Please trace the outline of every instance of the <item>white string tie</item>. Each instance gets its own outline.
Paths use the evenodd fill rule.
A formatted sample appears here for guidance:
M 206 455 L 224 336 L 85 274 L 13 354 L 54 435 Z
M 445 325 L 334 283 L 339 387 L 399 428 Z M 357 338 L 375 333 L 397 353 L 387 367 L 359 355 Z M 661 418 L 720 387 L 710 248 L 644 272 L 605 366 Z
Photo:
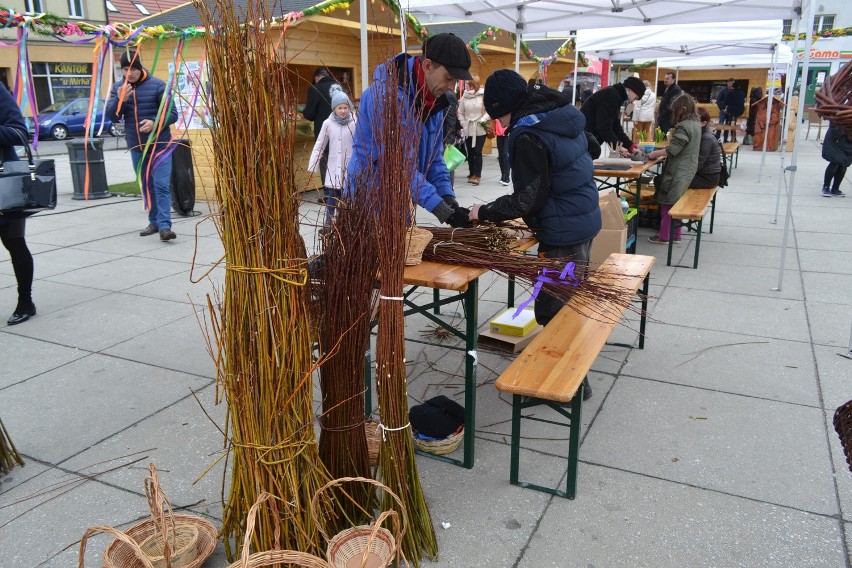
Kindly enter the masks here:
M 382 429 L 382 437 L 383 441 L 386 441 L 386 437 L 385 432 L 390 431 L 398 431 L 403 430 L 410 427 L 410 422 L 405 425 L 401 427 L 395 428 L 390 428 L 379 422 L 378 427 Z
M 473 364 L 476 365 L 478 364 L 477 358 L 477 354 L 476 350 L 471 350 L 466 353 L 473 359 Z

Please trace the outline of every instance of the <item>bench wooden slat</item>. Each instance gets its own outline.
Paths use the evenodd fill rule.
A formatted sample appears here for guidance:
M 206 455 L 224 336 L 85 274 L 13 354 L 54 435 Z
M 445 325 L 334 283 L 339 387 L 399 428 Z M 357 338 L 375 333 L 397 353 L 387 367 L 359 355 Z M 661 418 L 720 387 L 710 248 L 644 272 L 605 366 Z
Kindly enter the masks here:
M 699 220 L 703 218 L 703 214 L 716 192 L 718 188 L 702 189 L 695 189 L 689 188 L 668 213 L 672 219 L 678 219 Z
M 725 153 L 729 156 L 733 154 L 738 150 L 740 146 L 740 142 L 728 142 L 722 144 Z
M 571 400 L 624 312 L 624 307 L 612 305 L 605 307 L 607 321 L 601 321 L 580 315 L 568 305 L 562 308 L 550 323 L 545 327 L 499 377 L 496 384 L 499 391 L 560 402 L 567 402 Z M 636 293 L 655 262 L 655 258 L 650 256 L 621 254 L 612 254 L 599 268 L 595 280 L 600 282 L 616 284 L 632 295 Z

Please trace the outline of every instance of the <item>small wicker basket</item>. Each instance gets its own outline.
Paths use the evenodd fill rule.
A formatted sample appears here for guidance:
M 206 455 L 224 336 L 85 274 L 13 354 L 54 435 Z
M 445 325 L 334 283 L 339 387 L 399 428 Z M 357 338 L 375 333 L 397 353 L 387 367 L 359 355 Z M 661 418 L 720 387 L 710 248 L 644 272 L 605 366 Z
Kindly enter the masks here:
M 267 492 L 262 492 L 250 509 L 247 517 L 245 534 L 240 559 L 227 568 L 259 568 L 269 566 L 301 566 L 307 568 L 332 568 L 324 559 L 303 552 L 288 550 L 277 550 L 263 551 L 250 554 L 251 541 L 254 535 L 258 508 L 267 501 L 274 512 L 272 516 L 276 524 L 275 530 L 276 534 L 280 531 L 279 518 L 275 497 Z
M 358 477 L 345 477 L 329 481 L 315 493 L 312 499 L 311 508 L 318 529 L 328 542 L 327 559 L 332 568 L 385 568 L 395 561 L 400 567 L 404 559 L 401 549 L 401 542 L 407 528 L 407 519 L 404 507 L 400 499 L 386 486 L 375 480 Z M 372 525 L 360 525 L 341 531 L 330 539 L 325 524 L 325 520 L 320 513 L 320 499 L 323 493 L 330 489 L 351 482 L 357 482 L 370 484 L 381 489 L 391 496 L 397 506 L 398 510 L 383 511 Z M 382 526 L 389 518 L 393 521 L 394 533 Z
M 409 228 L 406 236 L 405 261 L 405 265 L 410 266 L 419 265 L 422 261 L 423 252 L 433 237 L 431 232 L 412 224 Z
M 95 534 L 104 533 L 113 535 L 114 539 L 104 551 L 103 568 L 199 568 L 216 549 L 218 532 L 215 526 L 203 518 L 191 515 L 173 514 L 171 507 L 160 487 L 155 466 L 151 463 L 149 476 L 145 480 L 145 490 L 152 518 L 137 524 L 123 532 L 108 526 L 89 527 L 81 540 L 78 563 L 79 568 L 83 568 L 87 539 Z M 194 534 L 194 546 L 188 544 Z
M 413 437 L 414 441 L 414 447 L 422 451 L 436 455 L 445 455 L 451 453 L 457 449 L 463 439 L 464 429 L 462 426 L 458 431 L 443 439 L 439 440 L 426 440 L 420 439 L 416 436 Z

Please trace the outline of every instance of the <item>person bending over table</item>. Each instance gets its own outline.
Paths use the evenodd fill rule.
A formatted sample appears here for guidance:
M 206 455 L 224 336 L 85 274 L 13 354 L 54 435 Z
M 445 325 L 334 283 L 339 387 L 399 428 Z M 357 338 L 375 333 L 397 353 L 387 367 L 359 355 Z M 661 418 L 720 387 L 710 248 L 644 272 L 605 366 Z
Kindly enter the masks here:
M 523 217 L 526 224 L 533 229 L 539 242 L 539 256 L 543 258 L 567 258 L 577 263 L 576 274 L 581 276 L 588 264 L 591 242 L 602 226 L 598 192 L 593 177 L 594 170 L 585 132 L 585 118 L 571 103 L 570 97 L 541 84 L 530 86 L 516 71 L 498 70 L 486 80 L 484 99 L 486 112 L 509 128 L 508 151 L 512 173 L 513 192 L 484 205 L 473 205 L 469 215 L 471 221 L 501 221 Z M 565 303 L 541 291 L 535 301 L 535 315 L 538 324 L 547 325 Z M 587 378 L 584 382 L 584 400 L 592 396 Z
M 699 153 L 701 141 L 701 128 L 698 118 L 695 101 L 690 95 L 683 93 L 673 100 L 671 107 L 674 123 L 674 133 L 669 144 L 666 148 L 654 151 L 648 154 L 649 159 L 666 158 L 662 173 L 654 178 L 655 198 L 660 205 L 661 221 L 658 233 L 649 237 L 649 242 L 657 244 L 668 244 L 669 237 L 678 243 L 681 239 L 682 227 L 675 228 L 673 236 L 669 234 L 671 218 L 668 214 L 670 210 L 688 188 L 697 171 Z
M 641 80 L 635 77 L 628 77 L 624 82 L 607 87 L 591 95 L 583 104 L 580 111 L 584 116 L 586 121 L 586 129 L 602 144 L 607 143 L 618 148 L 620 153 L 626 157 L 632 155 L 639 147 L 625 133 L 621 125 L 620 116 L 620 110 L 625 101 L 634 102 L 645 94 L 645 85 Z

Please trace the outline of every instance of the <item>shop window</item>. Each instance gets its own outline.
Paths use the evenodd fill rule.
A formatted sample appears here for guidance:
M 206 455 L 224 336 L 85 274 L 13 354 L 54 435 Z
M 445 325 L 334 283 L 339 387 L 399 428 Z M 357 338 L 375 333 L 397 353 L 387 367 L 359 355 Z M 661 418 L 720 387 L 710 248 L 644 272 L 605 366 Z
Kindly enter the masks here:
M 69 13 L 69 17 L 76 18 L 81 18 L 84 16 L 83 9 L 83 0 L 68 0 Z
M 814 17 L 813 28 L 813 33 L 819 33 L 828 30 L 833 29 L 835 19 L 835 15 L 830 15 L 822 14 Z
M 32 14 L 43 13 L 42 3 L 41 0 L 25 0 L 25 13 Z

